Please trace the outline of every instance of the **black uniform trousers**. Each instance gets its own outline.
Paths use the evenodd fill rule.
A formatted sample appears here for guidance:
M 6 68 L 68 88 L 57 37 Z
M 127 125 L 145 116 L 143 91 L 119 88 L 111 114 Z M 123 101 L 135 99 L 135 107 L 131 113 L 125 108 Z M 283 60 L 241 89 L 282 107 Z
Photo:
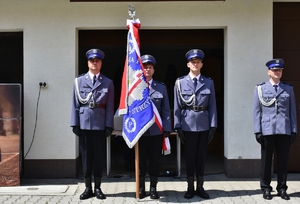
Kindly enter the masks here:
M 105 143 L 106 139 L 105 135 L 104 130 L 82 130 L 79 139 L 79 145 L 82 158 L 82 161 L 84 178 L 91 178 L 93 173 L 94 177 L 102 177 L 103 165 L 103 161 L 105 160 L 104 155 L 105 157 Z
M 207 148 L 208 132 L 210 131 L 193 132 L 187 131 L 183 131 L 185 137 L 184 146 L 186 165 L 186 171 L 187 177 L 194 177 L 195 171 L 197 177 L 202 176 L 204 175 L 204 171 L 206 158 L 207 154 Z
M 282 190 L 287 190 L 287 184 L 286 186 L 287 176 L 288 161 L 290 146 L 290 142 L 289 144 L 290 136 L 288 135 L 269 135 L 263 137 L 263 142 L 261 146 L 261 169 L 260 182 L 261 188 L 264 192 L 267 189 L 272 190 L 272 187 L 270 185 L 271 181 L 271 177 L 272 161 L 274 150 L 275 149 L 277 161 L 277 185 L 276 189 L 277 191 Z
M 140 171 L 139 175 L 143 177 L 145 177 L 147 170 L 147 161 L 149 158 L 149 175 L 159 177 L 160 159 L 162 152 L 162 142 L 163 136 L 161 135 L 156 135 L 154 136 L 144 136 L 140 137 L 139 142 L 139 167 Z

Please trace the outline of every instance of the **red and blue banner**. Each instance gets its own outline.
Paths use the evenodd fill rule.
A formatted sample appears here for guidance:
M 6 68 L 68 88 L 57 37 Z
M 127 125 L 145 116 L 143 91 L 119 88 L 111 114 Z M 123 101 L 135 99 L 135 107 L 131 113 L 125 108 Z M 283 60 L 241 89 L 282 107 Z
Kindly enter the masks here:
M 127 26 L 129 30 L 127 38 L 127 53 L 124 68 L 122 82 L 122 89 L 119 108 L 119 114 L 123 116 L 123 129 L 122 134 L 124 139 L 129 147 L 130 149 L 137 143 L 139 139 L 148 128 L 152 126 L 156 120 L 153 108 L 153 105 L 149 95 L 149 86 L 144 75 L 143 70 L 143 65 L 141 60 L 140 49 L 139 35 L 138 30 L 140 27 L 140 23 L 138 19 L 134 20 L 127 20 Z

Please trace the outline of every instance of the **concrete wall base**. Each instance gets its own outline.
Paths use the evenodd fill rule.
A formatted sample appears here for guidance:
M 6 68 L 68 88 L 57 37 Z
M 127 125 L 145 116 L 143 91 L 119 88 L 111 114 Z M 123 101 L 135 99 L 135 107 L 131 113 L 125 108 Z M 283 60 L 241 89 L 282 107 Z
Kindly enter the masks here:
M 24 160 L 24 163 L 22 175 L 23 178 L 28 178 L 32 179 L 34 178 L 45 179 L 56 178 L 54 179 L 65 178 L 77 178 L 78 172 L 79 171 L 78 164 L 79 161 L 78 158 L 73 160 L 69 159 L 65 160 Z
M 225 156 L 224 159 L 224 169 L 225 173 L 228 178 L 259 178 L 260 174 L 260 159 L 227 159 Z

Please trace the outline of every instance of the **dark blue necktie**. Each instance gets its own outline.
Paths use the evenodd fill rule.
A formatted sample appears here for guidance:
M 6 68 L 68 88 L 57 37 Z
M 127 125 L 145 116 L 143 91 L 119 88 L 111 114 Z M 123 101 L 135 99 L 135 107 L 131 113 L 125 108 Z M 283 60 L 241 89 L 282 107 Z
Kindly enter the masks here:
M 95 76 L 97 75 L 94 75 L 93 80 L 93 85 L 95 85 L 97 77 Z
M 273 85 L 273 86 L 275 90 L 276 93 L 277 91 L 277 89 L 278 85 Z
M 197 78 L 195 78 L 197 77 L 193 78 L 193 81 L 195 89 L 196 89 L 197 85 Z

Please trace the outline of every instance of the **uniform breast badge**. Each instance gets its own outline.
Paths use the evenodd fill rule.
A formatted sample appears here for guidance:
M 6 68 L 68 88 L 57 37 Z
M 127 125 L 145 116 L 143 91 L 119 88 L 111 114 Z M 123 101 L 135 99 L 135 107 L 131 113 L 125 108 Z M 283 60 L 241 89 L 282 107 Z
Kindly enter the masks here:
M 89 108 L 93 109 L 94 107 L 95 109 L 95 103 L 94 102 L 90 102 L 89 104 Z

